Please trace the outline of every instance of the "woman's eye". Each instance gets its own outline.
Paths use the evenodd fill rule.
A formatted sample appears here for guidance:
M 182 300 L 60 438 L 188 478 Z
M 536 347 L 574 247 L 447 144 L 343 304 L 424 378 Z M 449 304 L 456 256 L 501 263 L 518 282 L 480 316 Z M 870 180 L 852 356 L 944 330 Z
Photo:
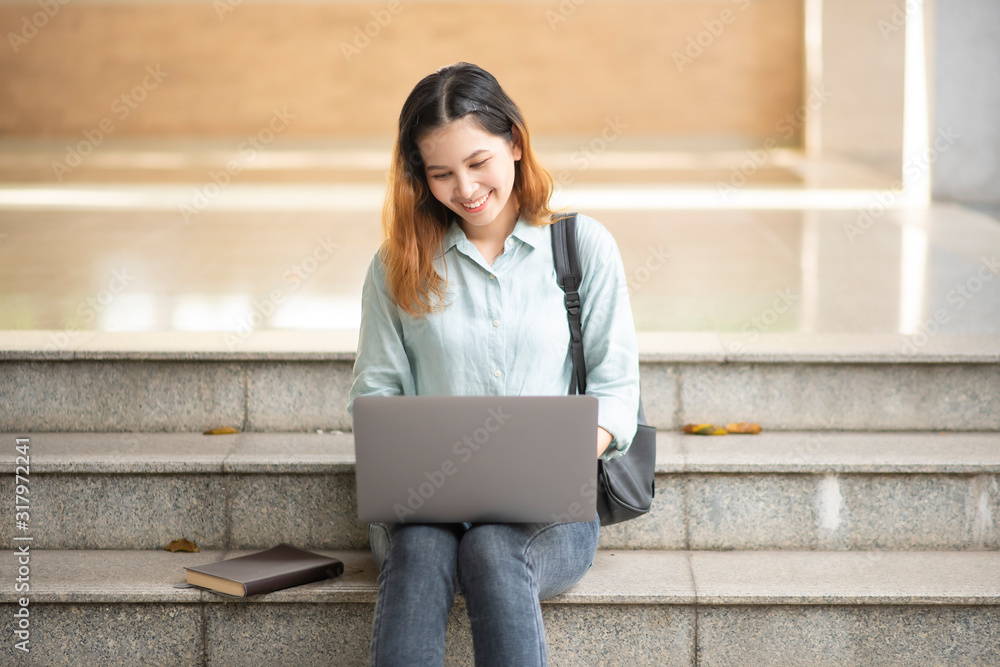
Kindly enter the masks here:
M 439 174 L 435 174 L 431 177 L 437 180 L 442 181 L 447 179 L 448 178 L 450 174 L 446 173 L 437 173 Z
M 490 161 L 487 159 L 480 162 L 471 165 L 472 168 L 478 168 L 482 166 L 487 162 Z

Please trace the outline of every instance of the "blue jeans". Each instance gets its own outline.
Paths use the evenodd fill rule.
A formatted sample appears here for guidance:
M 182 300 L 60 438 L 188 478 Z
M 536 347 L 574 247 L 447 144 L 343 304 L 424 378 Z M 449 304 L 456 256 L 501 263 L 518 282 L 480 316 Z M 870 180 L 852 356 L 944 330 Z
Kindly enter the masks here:
M 592 522 L 521 524 L 370 524 L 369 529 L 372 552 L 380 569 L 377 599 L 370 646 L 371 665 L 442 665 L 444 660 L 445 634 L 449 614 L 456 591 L 464 595 L 471 625 L 476 667 L 546 665 L 545 634 L 539 601 L 565 592 L 583 576 L 592 565 L 598 542 L 599 518 Z

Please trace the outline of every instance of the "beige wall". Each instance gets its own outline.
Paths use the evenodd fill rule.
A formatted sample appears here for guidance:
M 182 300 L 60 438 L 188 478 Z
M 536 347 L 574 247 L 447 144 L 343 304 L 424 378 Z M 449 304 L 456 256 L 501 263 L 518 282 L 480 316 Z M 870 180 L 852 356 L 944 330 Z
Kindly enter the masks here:
M 275 107 L 286 107 L 295 117 L 283 134 L 289 137 L 389 137 L 403 99 L 418 79 L 442 65 L 459 60 L 473 61 L 492 71 L 525 112 L 536 134 L 593 135 L 616 117 L 633 136 L 683 137 L 742 144 L 775 134 L 775 124 L 803 102 L 802 0 L 681 0 L 625 2 L 594 0 L 535 2 L 242 3 L 220 16 L 208 0 L 196 3 L 68 3 L 26 42 L 0 47 L 0 135 L 23 137 L 76 136 L 108 119 L 117 137 L 226 136 L 255 132 L 266 126 Z M 35 2 L 0 5 L 0 32 L 22 34 L 25 18 L 39 11 Z M 392 18 L 360 52 L 347 55 L 342 50 L 371 19 L 374 10 Z M 674 58 L 699 37 L 706 45 L 694 61 L 679 69 Z M 143 84 L 150 88 L 126 117 L 120 98 Z M 147 75 L 147 66 L 168 73 L 158 86 Z
M 824 87 L 831 96 L 822 109 L 822 145 L 824 153 L 848 156 L 899 170 L 903 137 L 904 31 L 900 9 L 911 4 L 900 0 L 851 0 L 847 2 L 824 2 L 823 29 L 823 69 Z

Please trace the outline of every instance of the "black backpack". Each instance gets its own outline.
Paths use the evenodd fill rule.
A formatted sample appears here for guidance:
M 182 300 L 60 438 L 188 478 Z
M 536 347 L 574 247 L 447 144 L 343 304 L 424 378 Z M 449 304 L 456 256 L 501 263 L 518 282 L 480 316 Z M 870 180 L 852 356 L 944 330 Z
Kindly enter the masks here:
M 646 424 L 640 396 L 637 419 L 637 430 L 629 448 L 624 455 L 608 460 L 598 459 L 597 482 L 598 486 L 597 509 L 602 525 L 608 525 L 636 518 L 648 512 L 654 496 L 655 452 L 655 427 Z M 565 301 L 571 337 L 574 370 L 569 389 L 569 394 L 584 394 L 586 390 L 586 368 L 583 349 L 580 298 L 578 291 L 582 278 L 576 243 L 576 214 L 571 212 L 551 225 L 553 254 L 559 285 L 565 293 Z

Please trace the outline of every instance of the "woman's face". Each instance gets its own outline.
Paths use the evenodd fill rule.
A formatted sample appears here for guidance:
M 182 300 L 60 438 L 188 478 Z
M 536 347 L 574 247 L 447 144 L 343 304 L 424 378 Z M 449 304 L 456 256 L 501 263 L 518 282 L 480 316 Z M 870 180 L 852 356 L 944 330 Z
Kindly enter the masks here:
M 518 139 L 508 143 L 504 138 L 486 132 L 468 115 L 429 133 L 418 142 L 428 184 L 434 197 L 460 217 L 468 225 L 484 227 L 499 219 L 501 226 L 512 228 L 519 212 L 516 197 L 512 196 L 515 173 L 515 162 L 521 159 L 521 147 Z

